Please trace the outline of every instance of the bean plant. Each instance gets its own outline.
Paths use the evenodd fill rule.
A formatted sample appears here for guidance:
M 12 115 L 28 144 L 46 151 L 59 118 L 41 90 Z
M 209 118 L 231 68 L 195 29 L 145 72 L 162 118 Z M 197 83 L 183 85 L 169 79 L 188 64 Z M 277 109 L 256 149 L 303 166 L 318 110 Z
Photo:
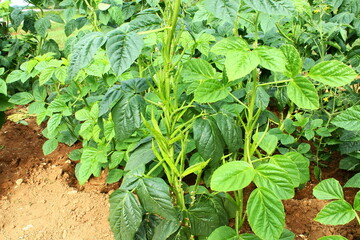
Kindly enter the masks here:
M 109 223 L 116 239 L 294 239 L 294 234 L 285 227 L 285 213 L 282 200 L 294 198 L 296 188 L 302 188 L 310 179 L 310 161 L 315 163 L 315 174 L 320 181 L 323 161 L 329 158 L 324 149 L 333 148 L 349 156 L 340 162 L 343 169 L 359 171 L 359 96 L 356 87 L 359 69 L 358 50 L 359 5 L 349 0 L 339 1 L 251 0 L 194 0 L 101 1 L 96 0 L 74 1 L 64 0 L 59 5 L 66 8 L 58 22 L 64 22 L 67 39 L 63 51 L 44 50 L 50 21 L 55 21 L 53 16 L 42 16 L 35 24 L 38 53 L 6 75 L 6 82 L 0 79 L 0 93 L 7 95 L 6 86 L 19 82 L 30 85 L 32 90 L 16 91 L 10 95 L 9 103 L 20 105 L 28 104 L 28 111 L 36 116 L 37 124 L 46 124 L 42 134 L 48 139 L 42 148 L 45 154 L 53 152 L 60 142 L 70 145 L 82 141 L 82 148 L 71 152 L 69 157 L 76 162 L 76 176 L 82 185 L 92 176 L 99 176 L 103 168 L 108 170 L 107 183 L 121 182 L 120 188 L 111 193 Z M 344 224 L 355 218 L 359 221 L 359 192 L 352 206 L 345 201 L 340 184 L 328 178 L 313 189 L 318 199 L 335 199 L 321 211 L 315 220 L 325 224 Z M 359 187 L 359 174 L 355 174 L 344 187 Z M 253 233 L 244 233 L 244 224 L 247 220 Z M 19 16 L 12 19 L 20 26 Z M 338 220 L 345 213 L 346 219 Z

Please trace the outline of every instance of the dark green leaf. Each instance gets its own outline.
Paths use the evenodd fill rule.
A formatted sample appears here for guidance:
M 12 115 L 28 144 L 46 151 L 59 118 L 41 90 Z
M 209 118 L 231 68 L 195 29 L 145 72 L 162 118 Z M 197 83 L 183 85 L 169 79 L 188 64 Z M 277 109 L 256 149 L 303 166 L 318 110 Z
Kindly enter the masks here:
M 209 164 L 216 164 L 221 158 L 223 154 L 224 146 L 224 142 L 222 138 L 219 130 L 212 118 L 206 119 L 197 119 L 193 125 L 194 137 L 195 142 L 198 150 L 201 157 L 205 160 L 211 159 Z
M 119 189 L 112 193 L 109 200 L 110 202 L 110 211 L 109 220 L 111 229 L 113 232 L 116 240 L 120 240 L 133 239 L 141 224 L 142 220 L 142 209 L 139 203 L 134 195 L 130 192 L 124 191 Z
M 177 220 L 177 213 L 172 203 L 172 200 L 170 196 L 169 187 L 162 178 L 143 178 L 138 181 L 137 194 L 139 198 L 142 205 L 147 212 L 159 215 L 169 220 Z
M 348 180 L 344 186 L 345 187 L 356 188 L 360 188 L 360 173 L 358 173 L 356 174 Z
M 142 96 L 138 95 L 133 95 L 131 96 L 126 96 L 115 105 L 112 110 L 112 115 L 114 123 L 115 134 L 118 141 L 123 141 L 129 137 L 141 126 L 142 122 L 141 115 L 145 113 L 145 101 Z
M 78 43 L 74 46 L 72 55 L 71 56 L 70 62 L 68 70 L 68 75 L 67 79 L 70 80 L 74 78 L 81 69 L 86 67 L 90 64 L 99 48 L 103 45 L 106 39 L 103 33 L 97 32 L 93 32 L 86 35 L 80 39 Z
M 228 217 L 223 205 L 223 201 L 222 201 L 221 197 L 217 196 L 212 197 L 202 196 L 196 201 L 194 205 L 190 207 L 188 211 L 188 215 L 190 222 L 190 230 L 193 235 L 199 235 L 206 236 L 210 235 L 212 231 L 219 227 L 228 224 Z
M 163 219 L 156 227 L 154 230 L 154 234 L 152 238 L 153 239 L 169 239 L 170 236 L 179 229 L 181 225 L 179 221 Z
M 121 169 L 112 169 L 108 174 L 107 179 L 106 177 L 106 182 L 107 184 L 111 184 L 117 182 L 122 178 L 123 174 L 123 170 Z
M 124 94 L 120 85 L 114 85 L 113 87 L 109 88 L 105 95 L 102 99 L 99 105 L 99 117 L 103 116 L 105 114 L 110 110 L 111 110 L 114 105 L 119 101 L 120 101 Z
M 237 12 L 238 12 L 240 6 L 240 2 L 236 0 L 205 0 L 204 3 L 205 8 L 217 18 L 221 19 L 233 24 L 234 23 L 237 16 Z
M 27 92 L 20 92 L 22 93 L 17 93 L 10 97 L 9 102 L 18 105 L 24 105 L 29 103 L 34 100 L 34 99 L 33 95 Z
M 38 19 L 35 23 L 35 28 L 37 32 L 40 36 L 45 37 L 48 31 L 51 26 L 51 23 L 49 19 L 44 17 L 45 18 L 42 18 Z
M 242 147 L 243 143 L 242 142 L 242 132 L 240 126 L 236 124 L 234 120 L 230 117 L 226 115 L 222 114 L 219 114 L 215 116 L 215 120 L 217 125 L 226 144 L 229 150 L 229 151 L 234 152 L 238 151 L 240 147 Z
M 106 53 L 109 59 L 112 68 L 116 75 L 120 75 L 127 70 L 138 57 L 140 55 L 143 45 L 143 41 L 140 36 L 133 32 L 125 33 L 119 29 L 115 29 L 107 34 L 108 39 L 106 45 Z

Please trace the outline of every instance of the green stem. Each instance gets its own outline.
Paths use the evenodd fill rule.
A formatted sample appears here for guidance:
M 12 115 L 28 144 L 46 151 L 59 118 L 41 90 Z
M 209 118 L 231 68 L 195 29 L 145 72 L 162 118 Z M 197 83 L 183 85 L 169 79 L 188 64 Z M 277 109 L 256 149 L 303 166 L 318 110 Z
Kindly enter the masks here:
M 290 82 L 293 80 L 289 79 L 287 80 L 283 80 L 272 82 L 265 83 L 259 84 L 257 85 L 259 86 L 263 86 L 275 84 L 284 83 Z
M 236 210 L 235 227 L 237 235 L 239 235 L 243 222 L 242 220 L 243 210 L 243 189 L 237 191 L 233 194 L 235 194 L 236 204 Z
M 360 224 L 360 218 L 356 211 L 354 209 L 356 219 L 357 219 L 359 226 Z

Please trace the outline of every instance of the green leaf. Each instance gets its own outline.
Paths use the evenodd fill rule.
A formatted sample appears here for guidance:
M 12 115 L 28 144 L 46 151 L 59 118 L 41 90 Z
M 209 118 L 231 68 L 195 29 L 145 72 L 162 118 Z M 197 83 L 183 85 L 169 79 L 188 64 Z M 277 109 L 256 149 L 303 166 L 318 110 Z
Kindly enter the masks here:
M 344 237 L 339 235 L 334 235 L 330 236 L 325 236 L 318 239 L 319 240 L 346 240 L 348 239 Z
M 270 15 L 278 15 L 289 16 L 293 13 L 295 9 L 292 1 L 290 0 L 244 0 L 245 3 L 250 6 L 254 10 L 269 14 Z
M 106 182 L 107 184 L 111 184 L 117 182 L 122 178 L 123 174 L 124 171 L 121 169 L 112 169 L 108 174 L 107 179 L 106 177 Z
M 65 34 L 67 37 L 71 35 L 77 28 L 78 27 L 78 23 L 77 20 L 73 19 L 70 20 L 70 21 L 65 24 L 65 28 L 64 30 Z
M 355 188 L 360 188 L 360 173 L 358 173 L 356 174 L 348 180 L 344 186 L 344 187 Z
M 238 79 L 247 75 L 248 74 L 257 67 L 260 62 L 260 60 L 258 56 L 255 52 L 251 51 L 246 51 L 248 52 L 237 52 L 229 53 L 226 58 L 225 63 L 225 65 L 229 81 L 232 81 Z
M 29 103 L 34 100 L 34 99 L 33 95 L 27 92 L 20 92 L 22 93 L 17 93 L 12 96 L 11 97 L 8 101 L 11 103 L 18 105 L 24 105 Z
M 15 70 L 13 71 L 7 76 L 6 81 L 7 83 L 11 83 L 21 80 L 22 77 L 24 72 L 20 70 Z
M 250 184 L 254 178 L 255 172 L 253 168 L 249 163 L 242 161 L 233 161 L 224 164 L 215 170 L 211 178 L 210 186 L 212 190 L 219 191 L 234 191 L 239 190 L 244 188 Z
M 81 109 L 76 112 L 75 113 L 75 119 L 80 121 L 84 121 L 92 119 L 91 118 L 89 110 L 85 109 Z
M 153 239 L 169 239 L 172 235 L 175 232 L 181 227 L 181 223 L 180 221 L 176 221 L 164 219 L 155 227 L 154 232 L 154 234 L 152 238 Z M 176 237 L 175 239 L 177 239 Z
M 125 169 L 126 171 L 136 169 L 139 165 L 144 164 L 146 164 L 156 158 L 154 152 L 153 154 L 152 145 L 152 141 L 149 142 L 144 144 L 143 144 L 134 150 L 131 154 L 127 162 Z
M 304 184 L 310 180 L 310 172 L 309 168 L 310 164 L 310 161 L 301 154 L 297 152 L 289 152 L 284 155 L 285 156 L 291 158 L 295 163 L 297 166 L 299 170 L 300 176 L 300 184 Z
M 56 68 L 47 68 L 42 71 L 41 72 L 39 78 L 39 85 L 41 86 L 48 82 L 52 77 L 54 73 L 56 70 Z
M 257 53 L 257 54 L 260 60 L 260 65 L 265 68 L 272 71 L 277 72 L 285 72 L 286 59 L 285 59 L 284 55 L 281 50 L 272 47 L 266 46 L 260 46 L 253 51 Z
M 360 211 L 360 191 L 358 191 L 355 196 L 353 205 L 355 210 L 358 211 Z
M 300 173 L 298 168 L 294 161 L 290 158 L 283 155 L 273 155 L 270 159 L 270 161 L 269 162 L 276 165 L 280 167 L 287 172 L 287 174 L 290 178 L 293 185 L 293 187 L 298 187 L 300 184 Z
M 106 45 L 106 53 L 109 59 L 112 68 L 115 74 L 119 76 L 120 75 L 127 70 L 138 57 L 140 55 L 143 45 L 143 41 L 141 37 L 134 32 L 126 33 L 123 32 L 119 29 L 115 29 L 107 34 L 108 39 Z
M 321 200 L 330 200 L 337 199 L 335 200 L 344 199 L 344 194 L 342 188 L 340 184 L 336 179 L 332 178 L 321 181 L 317 186 L 314 187 L 313 191 L 313 195 L 317 198 Z
M 225 209 L 223 203 L 223 201 L 220 196 L 204 196 L 204 195 L 198 199 L 188 210 L 188 216 L 190 223 L 190 230 L 193 235 L 202 236 L 206 236 L 210 235 L 212 231 L 221 226 L 228 225 L 228 217 Z
M 124 17 L 122 12 L 122 8 L 119 6 L 111 6 L 108 10 L 109 13 L 111 17 L 115 22 L 118 25 L 120 25 L 124 23 Z
M 60 114 L 56 114 L 52 115 L 49 119 L 48 124 L 47 122 L 47 127 L 48 133 L 50 136 L 53 135 L 60 124 L 62 119 L 62 115 Z
M 172 203 L 172 200 L 170 196 L 169 187 L 162 178 L 143 178 L 138 181 L 137 191 L 136 191 L 142 205 L 147 212 L 160 215 L 166 219 L 171 220 L 177 220 L 177 213 Z
M 241 234 L 239 235 L 240 239 L 238 240 L 263 240 L 261 239 L 257 236 L 255 234 L 245 233 L 243 234 Z
M 132 170 L 125 175 L 122 181 L 121 187 L 120 187 L 121 189 L 132 190 L 137 187 L 139 180 L 144 177 L 143 176 L 145 171 L 145 165 L 139 165 L 137 169 Z
M 113 232 L 116 240 L 134 239 L 134 237 L 140 226 L 142 221 L 142 216 L 143 214 L 141 206 L 134 195 L 130 192 L 119 189 L 112 193 L 109 200 L 110 204 L 110 210 L 109 221 L 111 229 Z
M 47 155 L 53 152 L 58 146 L 58 140 L 54 139 L 50 139 L 48 140 L 43 144 L 42 148 L 44 155 Z
M 142 32 L 157 29 L 161 27 L 162 19 L 158 16 L 154 14 L 141 14 L 143 15 L 139 15 L 130 22 L 128 27 L 126 30 L 126 32 Z
M 339 87 L 351 83 L 357 76 L 356 72 L 351 68 L 340 62 L 336 60 L 331 60 L 333 61 L 325 61 L 317 64 L 313 67 L 310 69 L 309 76 L 310 77 L 315 80 L 324 84 L 328 85 L 332 87 Z
M 229 92 L 226 86 L 223 85 L 220 81 L 213 79 L 209 79 L 199 84 L 194 93 L 194 100 L 200 103 L 215 102 L 225 99 L 228 96 Z
M 141 115 L 145 113 L 145 101 L 142 96 L 138 95 L 133 95 L 131 96 L 125 97 L 114 106 L 112 110 L 112 115 L 114 123 L 115 134 L 118 141 L 123 141 L 129 137 L 141 126 L 142 122 Z
M 293 78 L 297 76 L 300 72 L 302 68 L 302 61 L 299 53 L 293 45 L 282 45 L 280 48 L 280 49 L 283 53 L 286 59 L 286 63 L 287 62 L 285 66 L 286 70 L 285 73 L 288 77 Z
M 263 239 L 271 240 L 275 240 L 279 239 L 283 230 L 285 223 L 285 217 L 284 208 L 280 199 L 270 190 L 266 188 L 261 187 L 256 189 L 251 193 L 248 201 L 247 206 L 248 221 L 252 229 L 256 235 Z
M 99 115 L 100 117 L 107 113 L 108 111 L 112 109 L 112 108 L 117 102 L 121 100 L 124 95 L 122 88 L 120 85 L 114 85 L 113 87 L 109 88 L 105 95 L 102 99 L 99 106 Z
M 226 226 L 221 226 L 214 230 L 207 239 L 210 240 L 235 240 L 239 239 L 237 237 L 236 231 L 230 227 Z
M 353 220 L 355 217 L 355 212 L 350 204 L 344 200 L 337 200 L 331 202 L 322 209 L 317 215 L 315 219 L 317 221 L 323 224 L 332 225 L 341 225 L 346 224 Z
M 106 39 L 103 33 L 97 32 L 94 32 L 87 34 L 80 39 L 75 45 L 71 56 L 69 65 L 68 70 L 68 74 L 67 79 L 70 80 L 74 78 L 82 68 L 89 66 L 99 48 L 105 43 Z
M 254 170 L 256 174 L 254 179 L 254 183 L 259 187 L 264 187 L 272 191 L 279 199 L 283 200 L 292 198 L 294 195 L 294 188 L 290 176 L 288 176 L 287 172 L 278 166 L 270 163 L 266 163 L 261 165 Z
M 235 21 L 240 6 L 240 2 L 236 0 L 204 0 L 204 5 L 206 10 L 213 14 L 216 18 L 221 19 L 228 22 L 233 24 Z
M 43 37 L 45 37 L 47 33 L 51 26 L 51 23 L 49 19 L 45 17 L 44 17 L 37 20 L 36 21 L 34 25 L 35 28 L 37 33 L 38 34 Z
M 205 160 L 211 159 L 210 161 L 210 165 L 218 162 L 223 154 L 224 147 L 224 143 L 219 130 L 212 118 L 206 119 L 196 119 L 193 126 L 194 138 L 196 145 L 198 151 L 201 157 Z
M 317 91 L 315 87 L 312 83 L 311 81 L 304 77 L 295 77 L 289 84 L 287 88 L 287 94 L 291 101 L 292 101 L 299 107 L 305 109 L 318 109 L 319 107 L 319 99 Z
M 234 120 L 230 117 L 226 115 L 222 114 L 217 114 L 215 117 L 216 123 L 226 144 L 227 145 L 230 152 L 234 152 L 238 151 L 240 147 L 242 147 L 243 143 L 242 142 L 242 131 L 239 125 L 236 124 Z
M 222 78 L 216 72 L 216 70 L 212 67 L 210 63 L 202 59 L 198 58 L 199 59 L 192 59 L 184 63 L 183 69 L 181 74 L 184 82 L 188 82 L 190 83 L 196 81 L 201 81 L 209 79 L 213 79 Z
M 360 106 L 358 105 L 357 105 L 347 109 L 334 118 L 331 122 L 333 124 L 337 126 L 345 129 L 351 131 L 360 131 Z
M 262 140 L 259 144 L 259 147 L 264 150 L 268 155 L 272 154 L 275 150 L 277 146 L 278 142 L 278 138 L 277 137 L 266 132 L 259 132 L 257 136 L 253 135 L 253 140 L 257 143 L 259 142 L 262 137 L 264 133 L 265 135 Z
M 294 240 L 295 238 L 295 234 L 289 230 L 288 229 L 284 229 L 281 235 L 279 240 Z
M 75 16 L 76 12 L 76 8 L 72 7 L 69 8 L 69 7 L 65 9 L 63 13 L 63 16 L 66 22 L 67 20 L 67 22 L 70 21 Z
M 237 37 L 228 37 L 230 38 L 226 38 L 218 42 L 211 48 L 211 52 L 212 52 L 218 55 L 222 55 L 226 56 L 236 51 L 245 52 L 249 51 L 250 49 L 248 44 L 244 39 Z

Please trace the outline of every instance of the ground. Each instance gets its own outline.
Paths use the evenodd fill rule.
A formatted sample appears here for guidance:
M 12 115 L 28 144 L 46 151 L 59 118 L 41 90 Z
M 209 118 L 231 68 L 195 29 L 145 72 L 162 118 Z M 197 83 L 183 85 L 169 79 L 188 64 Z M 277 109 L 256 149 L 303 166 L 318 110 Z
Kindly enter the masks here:
M 20 239 L 31 240 L 109 240 L 113 239 L 107 220 L 108 216 L 108 198 L 110 193 L 117 188 L 118 184 L 109 185 L 105 183 L 106 172 L 103 172 L 101 177 L 92 179 L 83 186 L 79 186 L 74 175 L 74 163 L 68 159 L 68 154 L 72 150 L 81 146 L 78 144 L 71 147 L 62 144 L 55 152 L 48 156 L 42 154 L 42 145 L 46 140 L 41 135 L 41 129 L 32 118 L 26 118 L 27 125 L 19 124 L 9 121 L 3 126 L 0 133 L 0 240 L 16 240 Z M 287 217 L 285 226 L 296 234 L 296 239 L 302 239 L 315 240 L 322 236 L 335 235 L 342 235 L 351 240 L 360 239 L 360 228 L 355 221 L 343 226 L 325 226 L 312 220 L 327 202 L 315 199 L 312 195 L 312 189 L 317 183 L 316 179 L 312 179 L 303 190 L 298 190 L 294 199 L 284 201 Z M 349 174 L 337 169 L 338 161 L 332 161 L 332 166 L 324 169 L 324 177 L 335 177 L 342 183 L 349 178 Z M 345 189 L 345 196 L 351 203 L 357 189 Z M 12 110 L 8 114 L 13 114 L 17 110 Z

